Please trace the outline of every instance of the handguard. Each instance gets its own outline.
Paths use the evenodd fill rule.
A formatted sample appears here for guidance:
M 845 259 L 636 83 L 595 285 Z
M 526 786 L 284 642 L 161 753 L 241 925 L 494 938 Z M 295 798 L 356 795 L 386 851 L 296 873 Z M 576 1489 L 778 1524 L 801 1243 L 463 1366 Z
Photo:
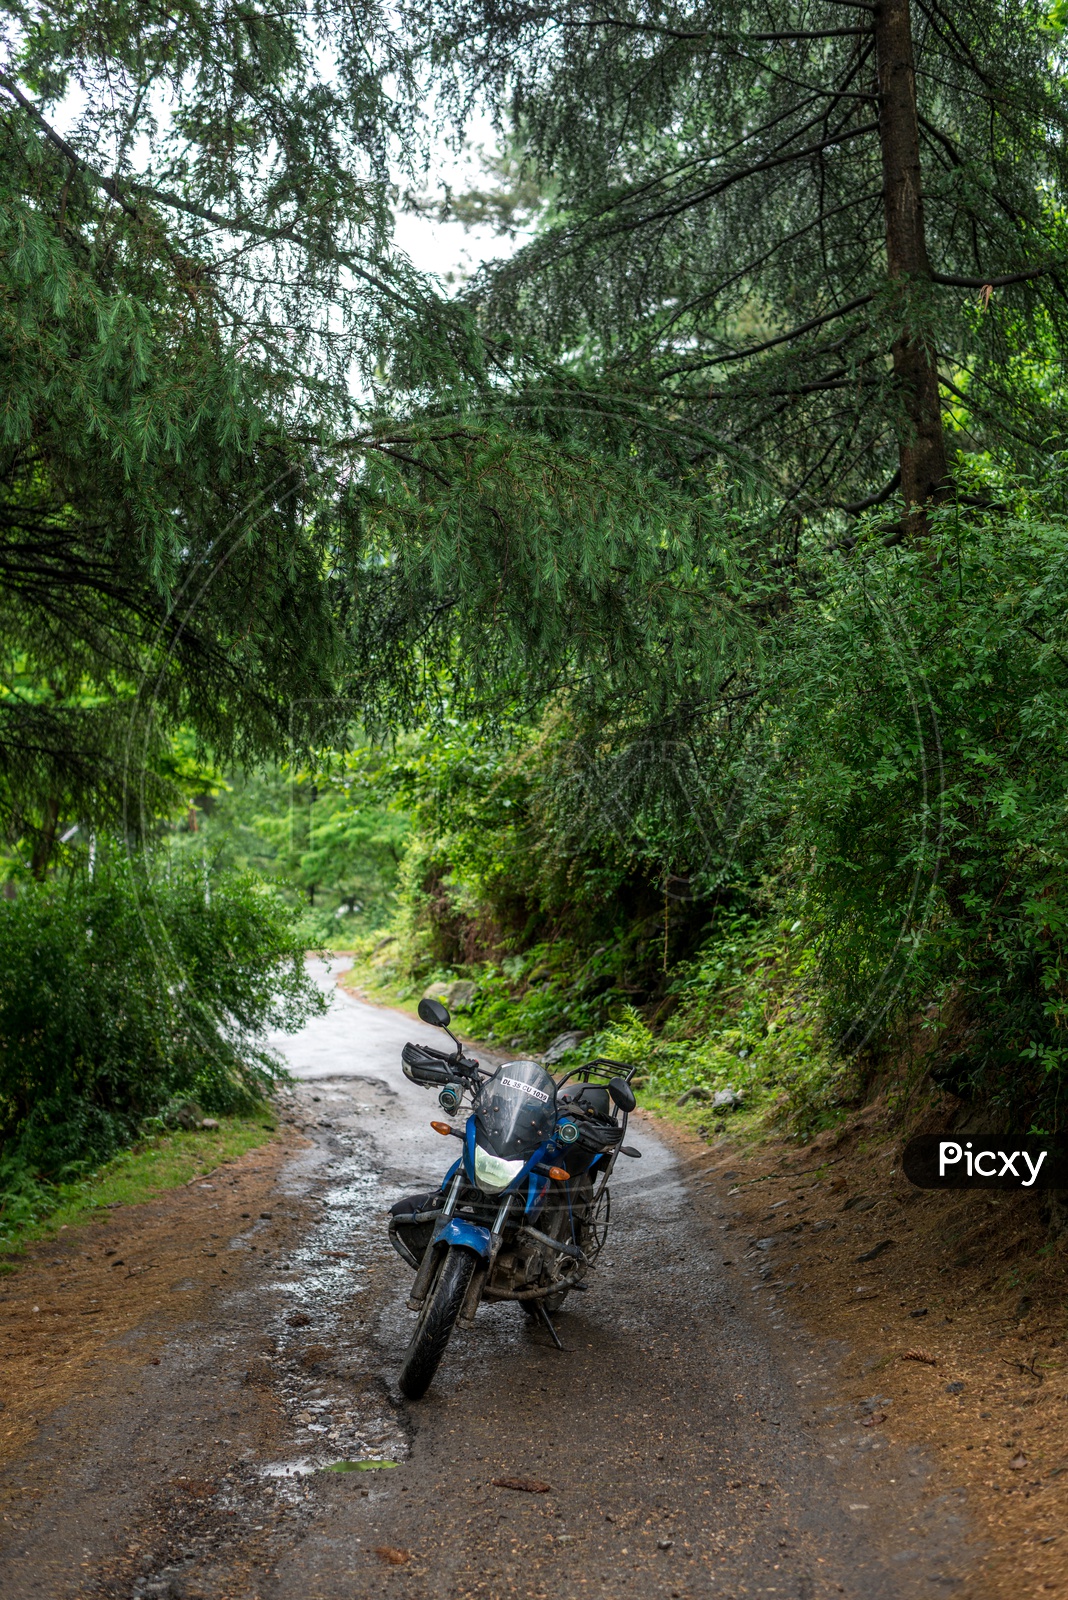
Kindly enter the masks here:
M 403 1047 L 401 1054 L 403 1074 L 411 1081 L 425 1087 L 442 1087 L 460 1077 L 469 1077 L 478 1071 L 478 1062 L 461 1054 L 440 1052 L 432 1047 L 409 1041 Z

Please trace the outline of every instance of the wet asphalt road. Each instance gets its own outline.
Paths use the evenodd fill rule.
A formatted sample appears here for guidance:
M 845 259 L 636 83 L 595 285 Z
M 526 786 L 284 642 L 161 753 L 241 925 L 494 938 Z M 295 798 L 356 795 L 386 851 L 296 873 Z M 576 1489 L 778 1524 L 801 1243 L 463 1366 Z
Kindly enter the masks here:
M 18 1546 L 0 1551 L 0 1592 L 6 1600 L 63 1600 L 70 1594 L 148 1600 L 356 1600 L 394 1592 L 420 1600 L 472 1597 L 770 1597 L 899 1600 L 938 1595 L 977 1596 L 965 1509 L 955 1492 L 934 1493 L 933 1466 L 860 1425 L 854 1407 L 837 1404 L 831 1373 L 845 1350 L 811 1344 L 776 1303 L 775 1286 L 750 1273 L 723 1198 L 692 1183 L 669 1147 L 638 1117 L 631 1128 L 643 1160 L 618 1163 L 611 1233 L 591 1290 L 559 1315 L 562 1354 L 510 1304 L 481 1308 L 475 1327 L 457 1331 L 426 1400 L 402 1405 L 391 1384 L 413 1320 L 405 1305 L 411 1273 L 385 1242 L 384 1211 L 397 1195 L 435 1183 L 453 1153 L 429 1127 L 437 1101 L 402 1078 L 398 1053 L 405 1038 L 435 1036 L 400 1014 L 338 996 L 328 1015 L 282 1046 L 300 1086 L 292 1105 L 315 1143 L 281 1175 L 278 1206 L 301 1220 L 282 1249 L 258 1262 L 256 1281 L 222 1298 L 211 1322 L 184 1330 L 179 1360 L 146 1370 L 133 1403 L 56 1421 L 40 1449 L 67 1452 L 65 1481 L 19 1528 Z M 192 1515 L 154 1484 L 180 1447 L 187 1469 L 213 1473 L 208 1510 Z M 145 1557 L 107 1565 L 98 1535 L 104 1508 L 123 1511 L 129 1540 Z M 380 1458 L 398 1466 L 342 1475 L 315 1470 L 332 1461 Z M 551 1485 L 548 1493 L 510 1492 L 493 1478 L 534 1477 Z M 255 1245 L 255 1222 L 229 1248 Z M 137 1534 L 151 1512 L 159 1532 Z

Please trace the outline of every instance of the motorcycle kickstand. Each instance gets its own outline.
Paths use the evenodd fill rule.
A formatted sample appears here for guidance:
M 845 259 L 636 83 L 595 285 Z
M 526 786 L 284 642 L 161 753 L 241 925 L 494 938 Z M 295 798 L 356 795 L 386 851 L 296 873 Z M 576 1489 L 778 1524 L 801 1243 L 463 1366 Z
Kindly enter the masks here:
M 543 1301 L 537 1301 L 537 1307 L 540 1318 L 548 1331 L 557 1349 L 563 1352 L 564 1348 Z

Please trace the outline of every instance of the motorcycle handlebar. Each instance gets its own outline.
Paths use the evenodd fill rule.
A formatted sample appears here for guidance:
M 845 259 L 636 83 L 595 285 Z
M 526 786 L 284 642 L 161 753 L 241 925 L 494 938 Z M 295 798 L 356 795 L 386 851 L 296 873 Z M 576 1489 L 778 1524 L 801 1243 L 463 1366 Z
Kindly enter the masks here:
M 402 1048 L 402 1065 L 405 1075 L 412 1081 L 427 1087 L 433 1086 L 441 1087 L 450 1082 L 467 1079 L 479 1079 L 479 1063 L 461 1052 L 447 1053 L 425 1045 L 409 1042 Z

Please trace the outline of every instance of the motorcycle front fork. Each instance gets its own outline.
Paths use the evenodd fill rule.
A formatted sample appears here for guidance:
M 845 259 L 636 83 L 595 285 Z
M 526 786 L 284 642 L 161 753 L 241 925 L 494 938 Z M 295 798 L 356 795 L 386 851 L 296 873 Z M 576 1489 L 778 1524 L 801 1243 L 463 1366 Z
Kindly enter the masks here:
M 429 1289 L 436 1260 L 434 1245 L 438 1233 L 453 1214 L 457 1203 L 462 1183 L 462 1172 L 457 1172 L 450 1187 L 446 1200 L 434 1229 L 434 1234 L 423 1256 L 412 1285 L 411 1292 L 407 1305 L 410 1310 L 418 1310 L 422 1306 Z
M 486 1260 L 477 1264 L 461 1309 L 459 1320 L 469 1324 L 474 1321 L 484 1288 L 493 1269 L 502 1240 L 504 1229 L 516 1195 L 507 1195 L 503 1199 L 491 1229 L 489 1254 Z
M 473 1276 L 461 1313 L 461 1320 L 473 1320 L 481 1295 L 482 1289 L 494 1263 L 514 1196 L 508 1195 L 503 1198 L 491 1229 L 489 1261 L 479 1263 Z M 413 1282 L 408 1304 L 408 1309 L 417 1310 L 422 1306 L 430 1287 L 436 1258 L 433 1238 L 425 1252 Z M 455 1211 L 463 1179 L 459 1171 L 454 1178 L 435 1228 L 435 1238 Z

